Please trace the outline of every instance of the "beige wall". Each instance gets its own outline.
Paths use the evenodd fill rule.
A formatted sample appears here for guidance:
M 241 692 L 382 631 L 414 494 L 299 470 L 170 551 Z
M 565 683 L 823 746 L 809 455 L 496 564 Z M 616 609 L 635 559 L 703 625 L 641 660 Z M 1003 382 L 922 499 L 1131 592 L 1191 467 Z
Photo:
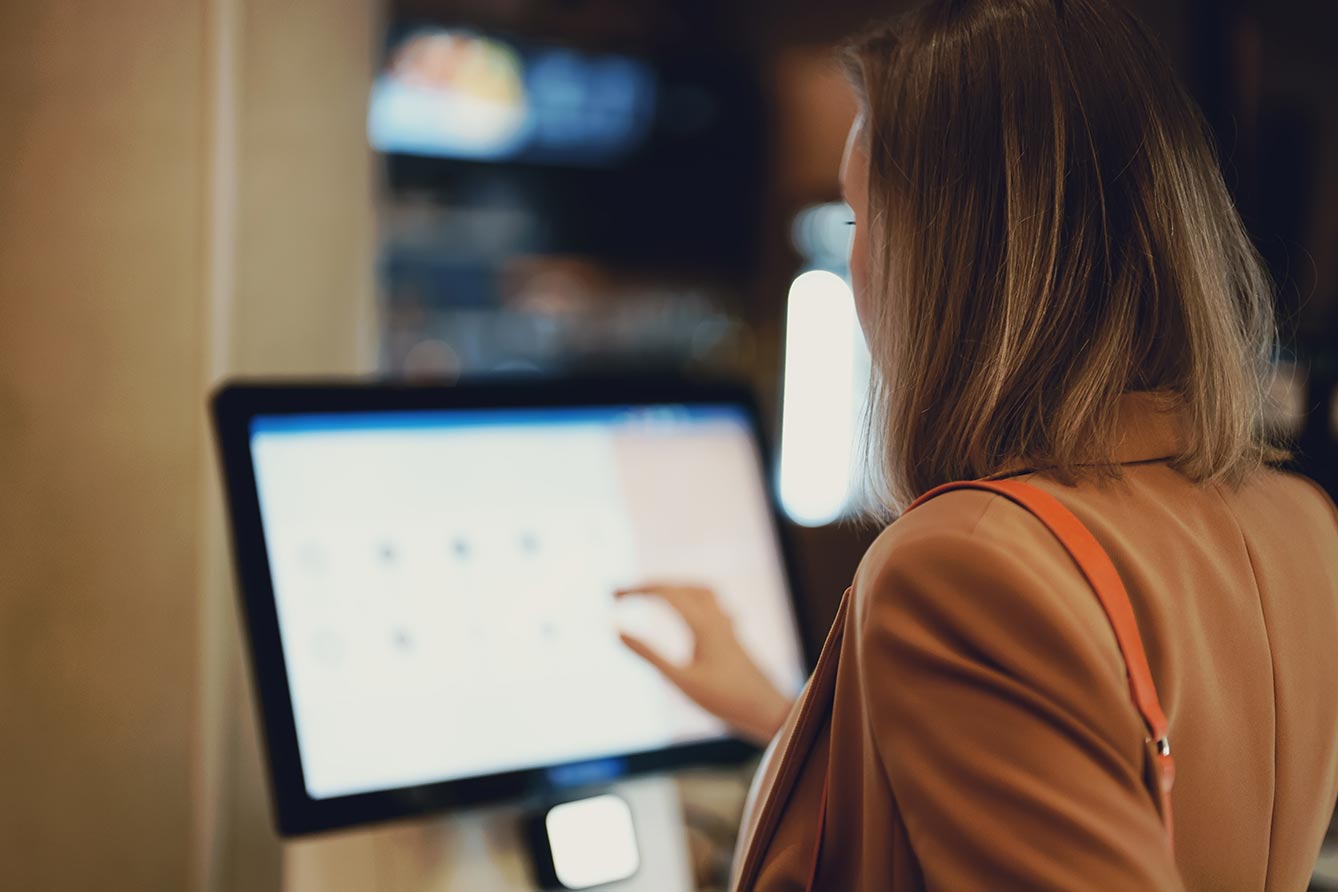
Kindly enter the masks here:
M 280 861 L 268 824 L 244 685 L 240 684 L 231 599 L 203 401 L 214 376 L 235 368 L 255 373 L 346 371 L 365 367 L 370 295 L 371 171 L 361 127 L 374 42 L 372 1 L 148 0 L 115 3 L 27 0 L 0 4 L 0 458 L 0 888 L 21 890 L 278 888 Z
M 0 790 L 0 860 L 8 889 L 181 889 L 189 869 L 191 749 L 199 674 L 196 659 L 197 474 L 203 434 L 199 410 L 203 191 L 200 4 L 175 0 L 142 0 L 130 13 L 109 3 L 6 3 L 0 6 L 0 190 L 0 533 Z
M 373 237 L 373 164 L 365 139 L 366 102 L 377 48 L 378 4 L 373 0 L 235 0 L 215 7 L 219 68 L 217 72 L 215 198 L 214 328 L 222 368 L 235 375 L 302 375 L 362 372 L 374 366 L 372 275 Z M 224 573 L 206 572 L 205 660 L 207 668 L 202 790 L 204 862 L 213 890 L 264 892 L 282 886 L 282 854 L 272 831 L 249 681 L 244 672 L 231 583 Z M 220 519 L 212 465 L 209 469 L 205 523 Z M 221 529 L 210 536 L 213 563 L 226 566 Z

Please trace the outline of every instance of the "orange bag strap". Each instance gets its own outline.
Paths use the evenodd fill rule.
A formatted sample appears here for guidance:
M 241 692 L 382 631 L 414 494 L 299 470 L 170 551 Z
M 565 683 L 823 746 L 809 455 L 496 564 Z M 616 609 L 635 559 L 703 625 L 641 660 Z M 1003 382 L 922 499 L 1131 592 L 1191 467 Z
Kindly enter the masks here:
M 948 483 L 937 487 L 920 496 L 907 508 L 907 512 L 948 491 L 963 489 L 985 490 L 1003 496 L 1028 511 L 1044 524 L 1066 549 L 1095 593 L 1107 616 L 1124 659 L 1131 696 L 1142 717 L 1155 752 L 1154 770 L 1157 787 L 1155 791 L 1169 843 L 1173 844 L 1173 827 L 1171 795 L 1175 774 L 1168 733 L 1168 723 L 1160 703 L 1127 591 L 1108 555 L 1084 524 L 1053 496 L 1036 487 L 1017 480 L 975 480 Z M 825 822 L 828 788 L 825 781 L 819 809 L 817 839 L 814 849 L 808 888 L 814 890 Z

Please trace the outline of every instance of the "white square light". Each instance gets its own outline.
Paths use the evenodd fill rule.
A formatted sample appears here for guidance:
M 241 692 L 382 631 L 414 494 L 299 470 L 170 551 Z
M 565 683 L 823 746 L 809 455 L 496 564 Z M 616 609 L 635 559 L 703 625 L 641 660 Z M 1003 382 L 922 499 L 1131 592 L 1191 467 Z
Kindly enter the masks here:
M 556 878 L 567 889 L 584 889 L 625 879 L 635 873 L 639 866 L 639 857 L 630 807 L 622 798 L 610 793 L 555 806 L 546 815 L 545 822 Z
M 789 518 L 805 526 L 822 526 L 837 519 L 850 509 L 855 448 L 861 404 L 868 387 L 868 354 L 860 331 L 852 288 L 843 278 L 828 270 L 814 269 L 802 273 L 791 283 L 787 306 L 779 471 L 779 497 Z

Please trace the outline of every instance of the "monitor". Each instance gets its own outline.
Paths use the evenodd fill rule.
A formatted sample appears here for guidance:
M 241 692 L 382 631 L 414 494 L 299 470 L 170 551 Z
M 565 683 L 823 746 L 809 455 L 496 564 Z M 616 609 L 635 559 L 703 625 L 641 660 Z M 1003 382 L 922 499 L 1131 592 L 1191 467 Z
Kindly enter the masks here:
M 393 28 L 386 64 L 372 86 L 367 123 L 369 141 L 378 152 L 484 161 L 517 161 L 582 166 L 605 166 L 619 161 L 644 143 L 655 117 L 656 72 L 646 61 L 621 54 L 593 54 L 566 47 L 523 43 L 470 29 L 423 26 Z
M 745 645 L 780 689 L 797 694 L 806 668 L 754 405 L 738 387 L 677 381 L 587 380 L 420 387 L 355 384 L 228 384 L 214 398 L 215 422 L 226 481 L 234 551 L 279 829 L 297 834 L 597 783 L 630 774 L 746 757 L 752 750 L 625 647 L 617 633 L 630 630 L 674 660 L 691 650 L 690 634 L 667 606 L 650 595 L 615 601 L 614 589 L 649 580 L 706 584 L 715 590 Z

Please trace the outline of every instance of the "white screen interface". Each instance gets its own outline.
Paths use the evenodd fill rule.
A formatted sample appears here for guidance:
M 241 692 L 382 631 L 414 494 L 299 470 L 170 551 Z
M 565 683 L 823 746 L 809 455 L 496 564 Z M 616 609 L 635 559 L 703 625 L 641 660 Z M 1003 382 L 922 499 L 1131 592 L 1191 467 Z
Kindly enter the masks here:
M 672 660 L 690 653 L 691 638 L 670 608 L 649 595 L 614 599 L 614 589 L 648 580 L 695 582 L 713 587 L 748 650 L 782 690 L 794 693 L 803 685 L 803 664 L 755 441 L 746 414 L 730 405 L 467 410 L 259 416 L 251 422 L 251 446 L 305 786 L 318 799 L 610 757 L 723 737 L 726 728 L 679 693 L 619 640 L 619 630 L 635 634 Z

